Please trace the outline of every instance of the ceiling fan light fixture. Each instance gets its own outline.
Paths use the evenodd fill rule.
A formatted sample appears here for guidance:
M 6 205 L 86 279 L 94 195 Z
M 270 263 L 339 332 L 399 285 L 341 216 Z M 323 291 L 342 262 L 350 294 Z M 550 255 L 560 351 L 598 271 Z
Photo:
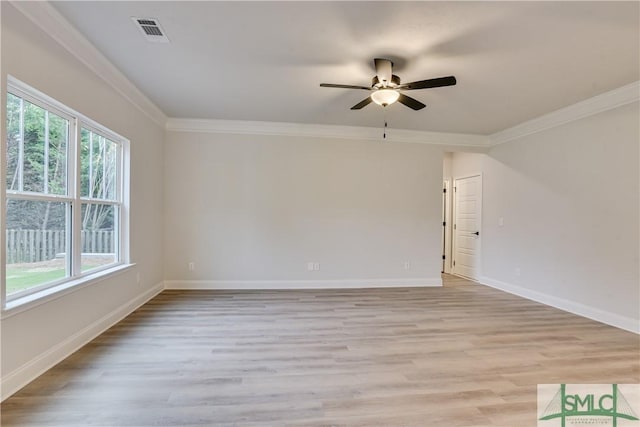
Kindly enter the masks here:
M 372 80 L 371 86 L 362 86 L 339 84 L 320 83 L 320 87 L 325 87 L 366 90 L 370 92 L 369 96 L 351 108 L 351 110 L 360 110 L 373 102 L 384 107 L 396 102 L 398 102 L 415 111 L 423 109 L 427 106 L 419 101 L 398 91 L 403 91 L 451 86 L 456 84 L 456 78 L 452 76 L 428 79 L 409 83 L 401 84 L 400 78 L 392 73 L 393 62 L 387 59 L 377 58 L 374 61 L 376 73 Z
M 391 89 L 380 89 L 375 91 L 371 95 L 371 99 L 377 104 L 385 107 L 397 101 L 400 95 L 398 91 Z

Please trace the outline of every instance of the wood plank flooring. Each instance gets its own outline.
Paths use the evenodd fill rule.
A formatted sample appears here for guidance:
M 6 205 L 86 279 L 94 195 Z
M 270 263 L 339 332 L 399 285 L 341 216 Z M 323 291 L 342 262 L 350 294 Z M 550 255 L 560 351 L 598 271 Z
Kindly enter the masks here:
M 165 291 L 144 306 L 2 404 L 2 426 L 332 426 L 536 426 L 536 384 L 541 383 L 640 383 L 639 336 L 451 276 L 445 276 L 445 287 L 353 290 L 249 291 Z

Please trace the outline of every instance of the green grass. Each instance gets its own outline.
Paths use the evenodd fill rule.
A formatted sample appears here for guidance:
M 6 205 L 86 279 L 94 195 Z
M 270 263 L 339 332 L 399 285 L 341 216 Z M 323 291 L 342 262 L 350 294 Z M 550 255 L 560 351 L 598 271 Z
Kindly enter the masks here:
M 53 263 L 49 262 L 13 265 L 11 264 L 6 265 L 6 291 L 7 295 L 59 280 L 65 278 L 66 274 L 63 264 L 63 260 L 58 263 Z M 92 260 L 83 261 L 81 268 L 83 272 L 105 265 L 105 263 Z
M 15 267 L 7 264 L 6 273 L 6 281 L 7 289 L 6 291 L 8 295 L 16 292 L 46 283 L 55 281 L 65 277 L 65 270 L 64 268 L 41 271 L 33 271 L 33 269 L 29 267 Z

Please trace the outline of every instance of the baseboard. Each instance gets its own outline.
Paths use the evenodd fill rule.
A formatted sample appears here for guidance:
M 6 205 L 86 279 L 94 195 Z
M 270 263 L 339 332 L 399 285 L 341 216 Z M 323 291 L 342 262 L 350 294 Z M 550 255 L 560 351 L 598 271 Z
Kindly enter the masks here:
M 439 277 L 435 278 L 412 278 L 390 279 L 360 279 L 330 280 L 171 280 L 165 281 L 165 289 L 200 289 L 223 290 L 252 290 L 301 289 L 342 289 L 365 288 L 404 287 L 435 287 L 442 286 L 442 279 Z
M 86 344 L 134 311 L 159 293 L 164 289 L 164 283 L 161 282 L 126 304 L 119 307 L 43 353 L 3 377 L 1 381 L 1 400 L 3 401 Z
M 480 283 L 487 286 L 519 296 L 534 301 L 577 315 L 628 331 L 638 334 L 640 334 L 640 321 L 629 317 L 623 316 L 596 308 L 554 296 L 486 277 L 480 277 Z

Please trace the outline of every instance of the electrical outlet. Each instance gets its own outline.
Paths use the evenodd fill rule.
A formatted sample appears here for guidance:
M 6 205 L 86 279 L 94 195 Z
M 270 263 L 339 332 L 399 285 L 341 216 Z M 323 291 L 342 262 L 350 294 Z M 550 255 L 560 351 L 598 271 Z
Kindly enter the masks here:
M 195 262 L 190 262 L 189 261 L 188 266 L 189 271 L 194 271 L 195 269 Z
M 312 262 L 308 262 L 307 265 L 307 270 L 310 271 L 314 271 L 314 263 Z
M 313 268 L 314 271 L 319 271 L 320 269 L 320 264 L 318 263 L 314 263 Z
M 136 275 L 136 280 L 137 284 L 140 284 L 141 280 L 141 276 L 139 272 Z
M 405 261 L 404 264 L 404 268 L 405 270 L 409 270 L 411 267 L 411 265 L 409 261 Z

